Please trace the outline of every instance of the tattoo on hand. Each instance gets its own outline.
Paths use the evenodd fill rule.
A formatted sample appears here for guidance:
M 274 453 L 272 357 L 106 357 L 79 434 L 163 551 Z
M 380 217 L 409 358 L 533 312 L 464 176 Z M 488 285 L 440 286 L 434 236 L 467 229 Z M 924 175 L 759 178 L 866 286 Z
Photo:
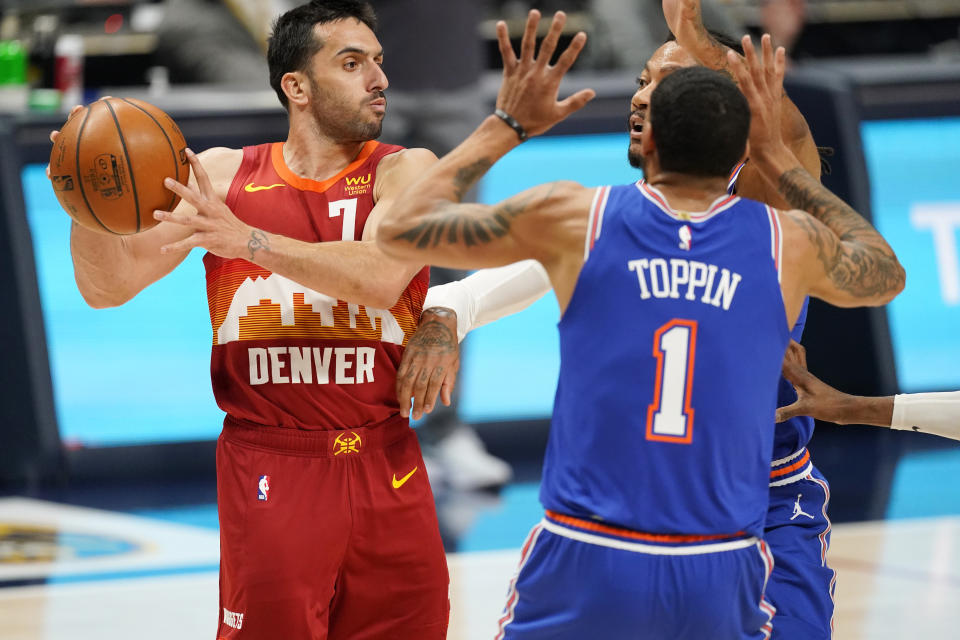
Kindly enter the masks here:
M 421 324 L 409 342 L 406 348 L 419 348 L 440 355 L 445 355 L 457 352 L 458 346 L 457 337 L 451 329 L 438 320 L 430 320 Z
M 885 294 L 902 286 L 904 272 L 892 251 L 875 230 L 862 216 L 817 181 L 804 168 L 798 167 L 785 172 L 779 179 L 779 191 L 791 206 L 805 211 L 825 225 L 826 229 L 805 217 L 795 218 L 807 234 L 818 253 L 818 258 L 836 287 L 859 297 Z M 840 245 L 847 242 L 846 250 Z
M 256 251 L 261 250 L 270 251 L 270 247 L 269 240 L 265 232 L 256 229 L 252 231 L 249 239 L 247 245 L 250 252 L 250 261 L 254 260 Z

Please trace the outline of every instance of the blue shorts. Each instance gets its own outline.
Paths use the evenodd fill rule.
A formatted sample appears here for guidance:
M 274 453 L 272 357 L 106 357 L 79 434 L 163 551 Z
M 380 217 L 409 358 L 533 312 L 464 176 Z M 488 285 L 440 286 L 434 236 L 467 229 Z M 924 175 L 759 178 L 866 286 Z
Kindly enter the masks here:
M 766 597 L 776 608 L 773 635 L 773 640 L 828 640 L 832 637 L 836 572 L 828 566 L 826 560 L 830 539 L 831 526 L 827 513 L 830 493 L 828 484 L 821 473 L 811 463 L 800 478 L 786 477 L 780 485 L 770 487 L 770 501 L 764 536 L 775 558 L 775 566 L 766 590 Z
M 764 640 L 769 638 L 774 608 L 762 599 L 772 562 L 768 547 L 753 537 L 710 544 L 665 546 L 628 541 L 557 523 L 548 517 L 534 528 L 522 550 L 520 567 L 511 584 L 496 640 L 582 640 L 586 638 L 664 640 L 701 640 L 708 638 L 731 640 Z

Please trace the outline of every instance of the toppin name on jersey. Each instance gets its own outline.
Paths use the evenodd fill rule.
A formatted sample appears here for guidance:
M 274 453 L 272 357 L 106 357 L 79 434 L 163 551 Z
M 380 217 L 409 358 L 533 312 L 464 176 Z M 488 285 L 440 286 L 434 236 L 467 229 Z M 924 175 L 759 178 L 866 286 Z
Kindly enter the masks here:
M 656 298 L 669 298 L 678 299 L 682 295 L 687 300 L 693 301 L 699 298 L 700 302 L 729 310 L 738 285 L 742 279 L 741 275 L 715 265 L 686 259 L 642 258 L 628 261 L 628 268 L 636 273 L 641 293 L 641 299 Z

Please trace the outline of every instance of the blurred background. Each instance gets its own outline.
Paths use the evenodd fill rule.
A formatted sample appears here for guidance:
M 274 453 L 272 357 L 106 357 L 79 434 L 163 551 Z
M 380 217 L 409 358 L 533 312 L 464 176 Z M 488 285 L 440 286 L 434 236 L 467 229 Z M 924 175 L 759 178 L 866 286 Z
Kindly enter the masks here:
M 195 572 L 215 581 L 216 555 L 174 559 L 178 547 L 209 547 L 216 530 L 214 448 L 222 418 L 209 389 L 209 318 L 199 253 L 122 308 L 94 311 L 84 304 L 74 283 L 68 245 L 70 223 L 45 178 L 50 130 L 60 127 L 70 106 L 106 95 L 142 98 L 171 113 L 195 152 L 214 146 L 238 147 L 285 139 L 288 121 L 268 83 L 264 52 L 271 19 L 295 0 L 0 0 L 0 274 L 2 356 L 0 360 L 0 638 L 87 637 L 31 627 L 37 611 L 4 620 L 3 603 L 17 587 Z M 817 144 L 833 148 L 823 183 L 872 219 L 908 269 L 907 289 L 887 308 L 844 311 L 813 300 L 804 340 L 811 371 L 843 391 L 867 395 L 960 389 L 960 258 L 956 247 L 960 213 L 960 7 L 958 0 L 703 0 L 706 23 L 732 35 L 769 31 L 789 52 L 788 92 L 808 120 Z M 382 140 L 446 153 L 492 110 L 500 74 L 494 22 L 503 17 L 518 40 L 528 8 L 568 11 L 567 40 L 581 29 L 591 37 L 562 91 L 593 87 L 599 97 L 547 135 L 526 143 L 493 167 L 474 196 L 489 203 L 546 180 L 571 179 L 591 186 L 636 181 L 641 175 L 626 164 L 628 103 L 645 60 L 669 35 L 656 0 L 545 0 L 535 5 L 519 0 L 377 0 L 390 101 Z M 474 332 L 464 342 L 458 404 L 419 425 L 448 551 L 464 553 L 514 549 L 538 518 L 537 489 L 558 367 L 555 300 L 550 295 L 518 315 Z M 960 444 L 919 434 L 818 423 L 811 456 L 833 486 L 830 514 L 835 524 L 882 520 L 891 532 L 909 518 L 950 524 L 931 567 L 960 566 L 960 531 L 952 517 L 960 515 Z M 167 559 L 116 568 L 88 568 L 83 558 L 116 558 L 149 548 Z M 837 638 L 917 637 L 892 631 L 879 599 L 874 631 L 838 632 Z M 960 594 L 960 572 L 936 569 L 927 578 Z M 143 542 L 140 533 L 164 528 L 193 542 Z M 51 505 L 70 505 L 78 511 L 50 511 Z M 107 535 L 114 524 L 128 533 Z

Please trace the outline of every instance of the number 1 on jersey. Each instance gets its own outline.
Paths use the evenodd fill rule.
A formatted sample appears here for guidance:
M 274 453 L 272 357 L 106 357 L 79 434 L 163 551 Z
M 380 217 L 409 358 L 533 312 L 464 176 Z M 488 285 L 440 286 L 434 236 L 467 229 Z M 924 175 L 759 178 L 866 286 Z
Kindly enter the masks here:
M 355 240 L 355 230 L 357 207 L 357 199 L 353 198 L 329 202 L 329 218 L 338 217 L 343 213 L 342 235 L 341 239 L 344 241 L 351 241 Z
M 654 334 L 653 354 L 657 359 L 657 370 L 653 403 L 649 405 L 645 437 L 650 440 L 688 444 L 692 441 L 692 431 L 694 411 L 690 405 L 692 389 L 697 329 L 697 322 L 692 320 L 674 319 L 660 327 Z

